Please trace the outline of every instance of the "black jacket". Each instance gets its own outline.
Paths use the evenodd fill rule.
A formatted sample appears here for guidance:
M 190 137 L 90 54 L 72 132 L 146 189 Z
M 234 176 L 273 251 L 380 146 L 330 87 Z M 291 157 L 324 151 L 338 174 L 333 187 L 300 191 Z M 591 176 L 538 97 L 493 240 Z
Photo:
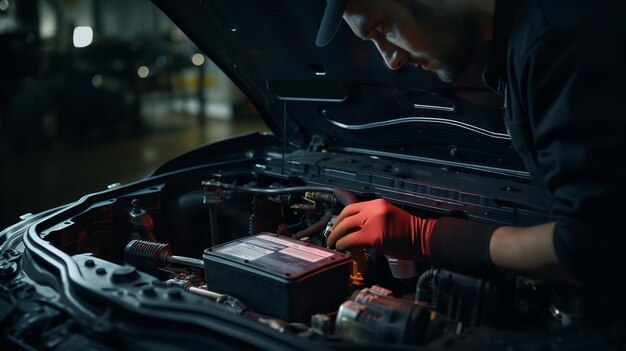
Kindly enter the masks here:
M 505 96 L 505 122 L 514 146 L 544 194 L 552 220 L 556 221 L 554 244 L 558 258 L 567 269 L 586 286 L 600 289 L 620 287 L 623 273 L 626 268 L 626 217 L 626 192 L 626 24 L 626 2 L 605 0 L 588 1 L 576 0 L 507 0 L 496 4 L 493 51 L 484 77 L 486 82 Z M 435 229 L 431 243 L 432 257 L 434 261 L 468 272 L 484 271 L 490 264 L 488 256 L 488 243 L 493 226 L 475 224 L 471 229 L 457 221 L 445 219 Z M 461 240 L 458 247 L 452 247 L 450 233 L 460 224 L 463 232 L 472 232 L 474 239 Z M 469 245 L 474 247 L 473 252 L 461 257 Z

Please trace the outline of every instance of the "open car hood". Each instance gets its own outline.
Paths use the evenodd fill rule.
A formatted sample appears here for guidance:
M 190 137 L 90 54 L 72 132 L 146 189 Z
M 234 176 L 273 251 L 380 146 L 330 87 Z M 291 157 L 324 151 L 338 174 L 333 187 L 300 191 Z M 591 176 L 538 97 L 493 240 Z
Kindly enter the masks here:
M 512 147 L 502 119 L 501 98 L 486 88 L 481 81 L 484 53 L 481 49 L 464 74 L 451 84 L 442 83 L 434 74 L 415 67 L 405 67 L 398 71 L 389 71 L 372 44 L 359 40 L 344 23 L 332 43 L 324 48 L 315 47 L 315 39 L 326 2 L 317 0 L 296 1 L 280 0 L 262 1 L 250 0 L 232 1 L 216 0 L 185 2 L 170 0 L 153 0 L 156 4 L 233 80 L 255 105 L 274 135 L 284 137 L 291 147 L 306 148 L 313 143 L 322 144 L 329 150 L 361 151 L 374 155 L 393 153 L 396 157 L 403 156 L 467 167 L 487 168 L 498 172 L 527 177 L 523 164 Z

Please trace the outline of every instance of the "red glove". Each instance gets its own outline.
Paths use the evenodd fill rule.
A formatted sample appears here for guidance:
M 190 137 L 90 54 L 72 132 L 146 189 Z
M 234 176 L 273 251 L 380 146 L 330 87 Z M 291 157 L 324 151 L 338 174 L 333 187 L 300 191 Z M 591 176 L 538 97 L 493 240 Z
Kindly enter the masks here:
M 382 199 L 381 199 L 347 205 L 337 218 L 333 229 L 327 240 L 328 247 L 344 250 L 354 248 L 373 248 L 387 255 L 400 259 L 418 259 L 429 256 L 429 241 L 437 219 L 424 219 L 414 216 Z

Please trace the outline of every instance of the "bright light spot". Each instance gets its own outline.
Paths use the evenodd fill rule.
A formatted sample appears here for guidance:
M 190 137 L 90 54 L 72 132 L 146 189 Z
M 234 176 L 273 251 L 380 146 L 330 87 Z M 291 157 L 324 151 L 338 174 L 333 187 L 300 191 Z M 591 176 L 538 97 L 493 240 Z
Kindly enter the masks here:
M 139 77 L 142 78 L 147 78 L 150 73 L 150 71 L 148 67 L 146 66 L 140 66 L 137 72 Z
M 38 1 L 39 25 L 39 34 L 40 38 L 45 42 L 49 40 L 53 40 L 57 37 L 59 30 L 60 20 L 54 6 L 54 2 L 48 1 Z M 0 7 L 2 7 L 1 2 Z
M 73 43 L 74 47 L 79 48 L 87 47 L 92 43 L 93 39 L 93 31 L 91 27 L 87 26 L 79 26 L 74 28 L 73 35 Z
M 0 3 L 0 11 L 7 11 L 10 5 L 10 4 L 8 0 L 1 0 Z
M 97 74 L 92 77 L 91 82 L 94 87 L 99 87 L 103 84 L 102 83 L 103 80 L 101 75 L 100 75 Z
M 203 65 L 205 60 L 204 55 L 200 53 L 197 53 L 193 55 L 191 59 L 193 64 L 197 66 L 199 66 Z

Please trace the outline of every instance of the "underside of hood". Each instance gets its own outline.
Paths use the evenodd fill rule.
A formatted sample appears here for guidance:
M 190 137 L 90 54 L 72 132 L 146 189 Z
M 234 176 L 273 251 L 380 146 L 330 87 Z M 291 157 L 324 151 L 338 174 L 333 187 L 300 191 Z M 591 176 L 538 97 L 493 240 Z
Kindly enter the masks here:
M 526 176 L 522 161 L 513 149 L 502 119 L 502 99 L 483 85 L 480 79 L 488 47 L 476 53 L 475 59 L 462 76 L 451 84 L 441 82 L 434 74 L 415 67 L 405 67 L 395 72 L 387 68 L 374 46 L 357 38 L 344 23 L 332 43 L 324 48 L 317 48 L 315 40 L 326 2 L 318 0 L 291 1 L 287 0 L 240 0 L 236 1 L 216 0 L 195 1 L 153 0 L 157 5 L 232 79 L 254 104 L 274 134 L 283 138 L 294 148 L 308 148 L 313 142 L 330 150 L 359 150 L 379 154 L 413 157 L 510 171 Z

